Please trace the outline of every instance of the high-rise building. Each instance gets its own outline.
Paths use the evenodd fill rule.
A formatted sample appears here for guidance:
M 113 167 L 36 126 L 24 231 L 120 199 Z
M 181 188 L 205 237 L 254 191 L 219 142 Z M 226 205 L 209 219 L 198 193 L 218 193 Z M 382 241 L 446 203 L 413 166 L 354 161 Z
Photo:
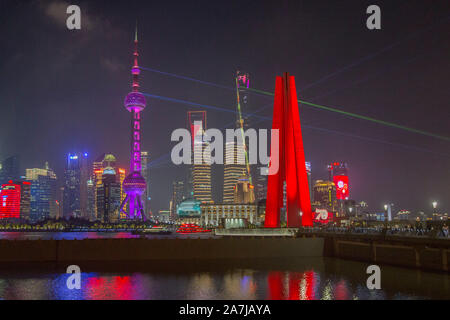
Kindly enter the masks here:
M 98 194 L 100 188 L 103 188 L 104 180 L 103 182 L 104 173 L 107 168 L 111 168 L 115 172 L 114 176 L 117 182 L 120 186 L 120 204 L 124 201 L 126 195 L 123 189 L 123 182 L 126 176 L 126 172 L 125 169 L 116 166 L 117 161 L 115 156 L 111 154 L 104 153 L 98 158 L 94 161 L 93 166 L 94 170 L 91 178 L 88 182 L 88 197 L 93 205 L 94 210 L 90 220 L 100 220 L 104 219 L 104 208 L 97 206 L 99 202 L 99 197 L 103 197 L 103 195 Z M 120 218 L 125 218 L 125 214 Z
M 249 119 L 247 115 L 249 110 L 248 102 L 249 74 L 237 70 L 235 81 L 236 83 L 236 112 L 237 116 L 236 123 L 236 128 L 239 132 L 237 137 L 232 141 L 225 141 L 224 183 L 223 190 L 223 203 L 232 203 L 234 200 L 234 189 L 240 177 L 247 176 L 251 185 L 252 183 L 252 171 L 250 167 L 247 151 L 246 141 L 245 140 L 244 131 L 247 127 Z
M 29 218 L 31 222 L 35 222 L 51 218 L 55 218 L 58 216 L 57 193 L 57 184 L 56 186 L 57 179 L 56 174 L 49 167 L 47 161 L 44 168 L 34 168 L 26 169 L 26 180 L 31 182 L 30 195 L 30 213 Z
M 188 111 L 188 124 L 191 132 L 192 142 L 192 159 L 191 170 L 192 174 L 191 178 L 192 190 L 194 198 L 204 203 L 212 203 L 211 186 L 211 161 L 209 152 L 204 152 L 207 147 L 208 149 L 208 143 L 205 141 L 204 136 L 206 129 L 206 111 Z
M 115 170 L 112 167 L 108 167 L 103 170 L 102 175 L 101 184 L 98 185 L 97 190 L 97 203 L 98 213 L 97 218 L 103 222 L 113 222 L 117 221 L 120 217 L 119 212 L 121 201 L 121 186 Z
M 348 167 L 346 162 L 335 162 L 329 165 L 328 164 L 329 177 L 329 181 L 333 181 L 336 187 L 336 196 L 339 201 L 349 199 L 349 186 L 348 171 Z
M 233 203 L 240 204 L 251 204 L 255 203 L 254 186 L 250 184 L 249 180 L 247 176 L 241 176 L 235 186 L 234 191 L 234 199 Z
M 261 167 L 257 168 L 257 171 L 255 176 L 256 198 L 259 201 L 266 199 L 267 194 L 268 166 L 263 166 L 265 167 Z M 261 170 L 265 173 L 266 174 L 262 174 Z
M 312 187 L 313 189 L 311 178 L 311 163 L 309 162 L 305 162 L 306 171 L 308 180 L 308 184 L 309 188 L 311 203 L 313 200 L 313 196 Z
M 313 189 L 314 195 L 314 200 L 313 204 L 316 208 L 320 208 L 327 209 L 330 211 L 336 211 L 337 207 L 336 192 L 336 188 L 334 183 L 330 181 L 317 180 L 314 185 Z
M 95 199 L 96 191 L 93 177 L 90 177 L 87 182 L 87 215 L 89 220 L 92 221 L 96 220 L 96 208 Z
M 18 181 L 20 178 L 20 160 L 18 155 L 14 155 L 14 156 L 9 157 L 2 161 L 1 165 L 0 176 L 0 184 L 5 184 L 9 183 L 10 180 L 14 182 Z
M 80 205 L 81 217 L 84 219 L 89 220 L 88 205 L 88 193 L 87 188 L 88 184 L 87 183 L 90 177 L 90 172 L 88 158 L 88 154 L 89 153 L 85 152 L 81 155 L 80 156 L 81 160 L 80 173 Z
M 20 184 L 15 184 L 11 179 L 8 183 L 2 184 L 0 194 L 0 219 L 19 219 L 20 217 L 21 188 Z
M 25 220 L 29 220 L 30 218 L 31 202 L 31 182 L 27 181 L 21 181 L 20 183 L 21 187 L 21 191 L 20 210 L 20 218 Z
M 171 197 L 169 209 L 171 218 L 173 219 L 176 217 L 178 204 L 179 205 L 184 199 L 185 193 L 185 185 L 183 181 L 174 181 L 172 185 L 172 197 Z
M 81 211 L 81 164 L 82 164 L 80 156 L 77 154 L 72 154 L 68 153 L 66 165 L 64 175 L 64 181 L 63 214 L 66 219 L 73 217 L 78 218 L 82 218 Z
M 130 172 L 123 182 L 123 189 L 126 193 L 126 197 L 121 205 L 120 212 L 124 213 L 130 219 L 144 219 L 145 215 L 142 198 L 145 193 L 147 186 L 146 180 L 141 174 L 141 112 L 146 108 L 146 100 L 143 94 L 139 92 L 139 79 L 140 69 L 138 65 L 138 45 L 137 26 L 136 28 L 134 43 L 134 62 L 131 71 L 133 77 L 132 90 L 126 97 L 124 103 L 125 108 L 131 113 L 131 144 L 130 167 Z
M 141 151 L 141 174 L 144 178 L 146 180 L 147 186 L 146 190 L 143 196 L 144 210 L 145 213 L 148 214 L 150 210 L 150 177 L 149 164 L 150 160 L 149 153 L 148 151 Z

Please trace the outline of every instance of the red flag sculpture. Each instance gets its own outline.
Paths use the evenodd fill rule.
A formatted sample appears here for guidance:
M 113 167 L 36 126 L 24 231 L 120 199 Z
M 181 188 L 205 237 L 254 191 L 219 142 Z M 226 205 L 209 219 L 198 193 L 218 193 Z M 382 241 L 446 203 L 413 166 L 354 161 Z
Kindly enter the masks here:
M 304 150 L 301 131 L 299 111 L 294 77 L 284 73 L 283 77 L 276 76 L 276 81 L 272 129 L 279 129 L 278 139 L 273 137 L 271 143 L 277 145 L 279 150 L 279 164 L 278 171 L 272 174 L 269 169 L 265 222 L 265 228 L 275 228 L 280 227 L 280 210 L 283 206 L 283 189 L 284 181 L 286 181 L 287 211 L 287 227 L 312 226 L 312 217 L 310 197 L 305 162 Z M 276 160 L 273 154 L 271 154 L 271 162 Z

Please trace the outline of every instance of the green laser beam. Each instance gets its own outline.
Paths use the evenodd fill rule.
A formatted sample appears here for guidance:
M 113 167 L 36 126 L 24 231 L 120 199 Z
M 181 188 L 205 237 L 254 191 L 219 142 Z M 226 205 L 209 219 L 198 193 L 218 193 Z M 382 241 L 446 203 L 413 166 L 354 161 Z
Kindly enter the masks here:
M 297 102 L 307 105 L 324 110 L 341 114 L 349 116 L 355 118 L 369 121 L 388 126 L 404 130 L 411 132 L 420 134 L 436 138 L 449 142 L 450 141 L 450 137 L 443 136 L 432 133 L 425 131 L 412 128 L 386 121 L 377 119 L 374 118 L 345 111 L 335 108 L 317 104 L 302 100 L 298 99 Z M 274 93 L 264 91 L 252 88 L 247 88 L 247 90 L 255 92 L 261 94 L 270 96 L 274 96 Z

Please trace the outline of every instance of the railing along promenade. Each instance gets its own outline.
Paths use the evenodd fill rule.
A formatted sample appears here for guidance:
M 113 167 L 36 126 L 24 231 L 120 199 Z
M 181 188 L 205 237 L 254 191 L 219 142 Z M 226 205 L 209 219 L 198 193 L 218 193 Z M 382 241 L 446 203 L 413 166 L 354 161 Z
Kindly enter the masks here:
M 298 236 L 303 236 L 342 237 L 359 239 L 382 240 L 395 240 L 395 239 L 403 241 L 417 241 L 434 242 L 434 240 L 443 241 L 449 245 L 450 245 L 450 237 L 449 233 L 442 230 L 430 229 L 432 230 L 411 228 L 392 228 L 370 227 L 311 227 L 309 228 L 300 228 L 298 231 Z
M 300 228 L 296 236 L 303 237 L 325 238 L 324 256 L 356 260 L 374 263 L 380 263 L 431 270 L 448 272 L 450 261 L 450 239 L 446 230 L 440 229 L 401 228 L 359 227 L 350 228 L 346 227 L 328 227 L 326 228 L 315 227 L 311 228 Z

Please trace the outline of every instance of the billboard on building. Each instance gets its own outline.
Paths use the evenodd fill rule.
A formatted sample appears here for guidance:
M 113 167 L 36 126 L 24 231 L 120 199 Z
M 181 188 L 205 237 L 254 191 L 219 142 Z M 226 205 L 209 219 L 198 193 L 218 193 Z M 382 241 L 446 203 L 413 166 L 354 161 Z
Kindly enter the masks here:
M 348 193 L 349 189 L 348 184 L 348 176 L 342 175 L 336 175 L 334 176 L 333 177 L 333 181 L 336 187 L 336 198 L 339 200 L 347 200 L 349 197 Z

